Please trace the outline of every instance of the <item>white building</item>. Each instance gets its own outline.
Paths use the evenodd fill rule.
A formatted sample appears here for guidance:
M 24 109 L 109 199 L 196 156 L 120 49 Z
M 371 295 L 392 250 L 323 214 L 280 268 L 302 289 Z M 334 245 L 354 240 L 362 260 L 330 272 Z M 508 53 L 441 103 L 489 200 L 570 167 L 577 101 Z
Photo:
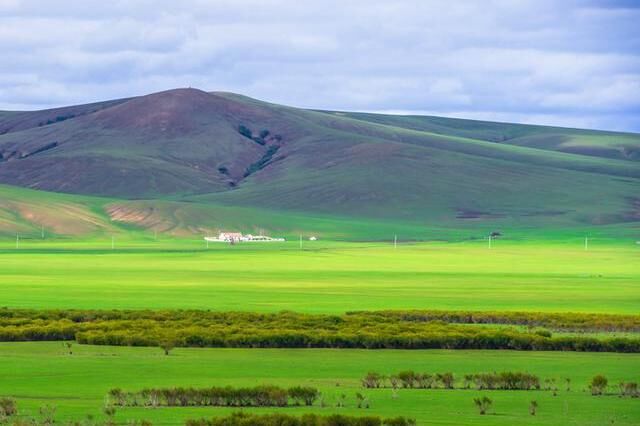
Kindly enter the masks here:
M 274 238 L 262 235 L 256 236 L 250 234 L 244 235 L 242 233 L 234 232 L 220 232 L 218 237 L 205 237 L 205 241 L 216 242 L 224 242 L 233 244 L 239 242 L 281 242 L 286 240 L 283 238 Z

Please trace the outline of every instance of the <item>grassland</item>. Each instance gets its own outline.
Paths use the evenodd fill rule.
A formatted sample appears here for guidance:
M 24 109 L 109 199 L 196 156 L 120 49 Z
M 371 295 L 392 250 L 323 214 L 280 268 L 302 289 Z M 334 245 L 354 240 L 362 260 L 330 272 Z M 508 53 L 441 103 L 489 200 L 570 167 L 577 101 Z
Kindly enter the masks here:
M 519 310 L 568 312 L 637 313 L 640 305 L 640 247 L 630 240 L 622 244 L 592 240 L 588 251 L 584 250 L 582 240 L 536 243 L 495 241 L 489 250 L 486 242 L 400 244 L 396 250 L 391 243 L 362 243 L 304 242 L 302 251 L 297 241 L 274 245 L 212 245 L 207 251 L 203 241 L 189 240 L 134 241 L 116 240 L 116 250 L 112 250 L 110 237 L 87 242 L 61 241 L 24 241 L 16 251 L 15 240 L 5 240 L 0 247 L 0 280 L 3 290 L 1 305 L 12 307 L 109 309 L 116 308 L 188 308 L 268 312 L 286 309 L 300 312 L 339 313 L 351 310 L 409 309 Z
M 206 245 L 201 239 L 171 239 L 134 231 L 117 234 L 113 251 L 108 234 L 83 240 L 70 238 L 24 239 L 16 250 L 15 239 L 5 238 L 0 244 L 0 306 L 43 309 L 186 308 L 271 312 L 285 309 L 313 313 L 340 313 L 350 310 L 400 309 L 450 309 L 567 312 L 589 312 L 637 314 L 640 303 L 640 247 L 632 240 L 594 238 L 585 252 L 582 238 L 560 233 L 536 242 L 523 239 L 495 240 L 490 250 L 486 240 L 420 243 L 354 243 L 304 240 L 302 250 L 297 241 L 271 245 Z M 58 407 L 57 420 L 77 419 L 89 414 L 100 417 L 105 394 L 112 386 L 132 390 L 155 386 L 193 386 L 273 384 L 287 386 L 302 384 L 318 387 L 324 394 L 329 407 L 252 409 L 261 412 L 282 410 L 288 413 L 315 412 L 389 416 L 404 415 L 414 417 L 422 424 L 574 424 L 578 425 L 637 424 L 640 420 L 638 400 L 609 395 L 594 398 L 585 388 L 596 373 L 608 376 L 613 393 L 619 380 L 638 381 L 638 354 L 486 351 L 192 349 L 177 348 L 167 357 L 157 348 L 103 347 L 75 344 L 69 356 L 61 342 L 0 343 L 0 395 L 14 395 L 23 415 L 36 414 L 39 407 L 47 403 Z M 359 380 L 369 369 L 391 374 L 406 369 L 430 372 L 452 371 L 458 376 L 469 373 L 510 370 L 526 371 L 558 380 L 558 397 L 547 391 L 400 390 L 397 398 L 392 398 L 391 390 L 366 390 L 372 406 L 369 410 L 355 408 L 355 392 L 360 391 Z M 117 421 L 146 418 L 157 424 L 181 424 L 185 418 L 220 415 L 232 409 L 187 407 L 154 409 L 130 408 L 118 410 Z M 495 402 L 488 416 L 479 416 L 471 400 L 487 393 Z M 537 417 L 530 416 L 527 406 L 532 399 L 540 404 Z M 337 409 L 334 403 L 340 394 L 347 394 L 347 407 Z M 564 377 L 571 377 L 571 392 L 564 391 Z
M 613 423 L 624 425 L 637 424 L 640 414 L 639 401 L 610 395 L 595 397 L 585 390 L 591 377 L 597 373 L 605 374 L 614 385 L 620 380 L 638 380 L 639 355 L 489 351 L 383 351 L 337 350 L 177 349 L 168 357 L 156 348 L 74 346 L 74 355 L 67 355 L 61 343 L 0 343 L 0 361 L 3 367 L 3 378 L 0 382 L 0 394 L 12 394 L 16 396 L 24 413 L 33 413 L 43 404 L 57 404 L 59 419 L 79 418 L 87 414 L 99 415 L 107 391 L 114 387 L 132 390 L 156 386 L 205 386 L 220 385 L 249 386 L 265 383 L 287 386 L 302 384 L 319 387 L 329 407 L 280 409 L 288 413 L 297 413 L 309 410 L 321 413 L 339 412 L 357 415 L 372 414 L 387 416 L 402 414 L 414 417 L 422 424 L 481 424 L 485 425 L 536 424 L 565 424 L 598 425 Z M 359 381 L 369 370 L 393 373 L 404 369 L 433 372 L 451 371 L 458 375 L 486 371 L 525 370 L 546 378 L 556 378 L 560 389 L 556 397 L 549 391 L 401 390 L 395 400 L 390 389 L 362 390 Z M 122 422 L 134 418 L 148 418 L 159 424 L 176 424 L 187 418 L 218 415 L 231 411 L 226 408 L 129 408 L 120 410 L 116 418 Z M 495 402 L 488 416 L 479 416 L 471 400 L 478 395 L 489 395 Z M 372 403 L 368 410 L 355 408 L 355 395 L 358 391 L 366 393 Z M 536 417 L 529 416 L 528 405 L 531 400 L 538 401 L 540 408 Z M 348 395 L 346 408 L 336 408 L 334 404 L 341 393 Z M 564 377 L 571 377 L 571 392 L 565 390 Z M 263 412 L 275 409 L 252 409 Z

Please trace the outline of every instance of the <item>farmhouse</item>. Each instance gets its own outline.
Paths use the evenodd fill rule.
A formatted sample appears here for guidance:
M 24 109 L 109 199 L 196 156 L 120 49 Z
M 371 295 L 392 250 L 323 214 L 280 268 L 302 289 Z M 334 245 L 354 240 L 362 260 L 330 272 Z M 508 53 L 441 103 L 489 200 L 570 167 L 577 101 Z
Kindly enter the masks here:
M 205 237 L 205 241 L 216 242 L 225 242 L 229 243 L 246 242 L 270 242 L 285 241 L 285 238 L 274 238 L 262 235 L 256 236 L 250 234 L 244 235 L 238 232 L 220 232 L 218 237 Z
M 242 233 L 234 232 L 220 232 L 220 233 L 217 239 L 220 241 L 227 242 L 238 242 L 242 240 L 244 238 Z

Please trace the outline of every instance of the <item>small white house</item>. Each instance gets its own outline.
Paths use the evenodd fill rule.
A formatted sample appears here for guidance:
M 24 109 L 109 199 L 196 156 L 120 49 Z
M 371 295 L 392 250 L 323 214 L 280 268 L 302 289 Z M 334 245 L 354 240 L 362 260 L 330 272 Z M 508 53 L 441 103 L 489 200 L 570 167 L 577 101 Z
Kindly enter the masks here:
M 237 242 L 242 241 L 243 237 L 244 238 L 242 233 L 234 232 L 220 232 L 218 239 L 219 241 L 228 242 Z
M 317 239 L 318 238 L 314 236 L 310 236 L 312 237 L 309 237 L 309 241 L 316 241 Z
M 241 233 L 237 232 L 220 232 L 218 237 L 205 237 L 204 240 L 211 242 L 224 242 L 233 244 L 239 242 L 272 242 L 285 241 L 285 238 L 274 238 L 262 235 L 257 236 L 249 234 L 245 235 Z

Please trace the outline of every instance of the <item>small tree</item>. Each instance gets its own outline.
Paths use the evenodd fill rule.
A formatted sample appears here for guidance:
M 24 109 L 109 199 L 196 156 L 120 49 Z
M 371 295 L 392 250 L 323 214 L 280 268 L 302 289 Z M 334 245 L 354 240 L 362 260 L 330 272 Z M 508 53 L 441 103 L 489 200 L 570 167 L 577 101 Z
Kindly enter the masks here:
M 166 339 L 162 341 L 161 341 L 159 345 L 159 347 L 163 350 L 165 355 L 168 356 L 171 350 L 175 349 L 175 341 L 170 339 Z
M 637 398 L 640 394 L 639 392 L 638 383 L 634 382 L 620 382 L 619 387 L 621 396 L 626 396 L 633 397 Z
M 441 373 L 437 374 L 437 379 L 442 383 L 444 388 L 447 389 L 453 389 L 454 385 L 454 381 L 455 381 L 453 373 L 449 372 L 445 372 L 447 373 Z
M 464 388 L 469 389 L 474 379 L 474 378 L 473 374 L 467 374 L 465 375 L 464 376 Z
M 537 401 L 533 400 L 532 400 L 529 405 L 529 411 L 530 415 L 535 416 L 537 411 L 538 405 Z
M 366 399 L 366 397 L 360 393 L 358 391 L 356 394 L 357 408 L 362 408 L 362 406 L 364 403 Z
M 116 408 L 113 405 L 107 404 L 103 407 L 103 411 L 106 416 L 107 416 L 107 420 L 105 424 L 108 426 L 112 426 L 116 424 L 115 421 Z
M 39 411 L 41 419 L 40 420 L 40 425 L 45 426 L 50 426 L 55 423 L 55 419 L 56 407 L 51 405 L 45 405 L 40 407 Z
M 17 414 L 17 407 L 15 399 L 6 397 L 2 397 L 0 400 L 0 422 L 9 417 L 13 416 Z
M 64 344 L 65 347 L 68 352 L 69 355 L 71 355 L 73 354 L 72 350 L 73 342 L 69 341 L 65 341 Z
M 492 400 L 486 396 L 481 397 L 483 398 L 474 398 L 474 403 L 475 405 L 478 409 L 480 414 L 482 415 L 486 414 L 487 410 L 492 406 Z
M 606 389 L 608 384 L 608 380 L 605 376 L 601 375 L 596 375 L 592 380 L 590 386 L 591 391 L 592 395 L 602 395 L 602 394 Z
M 391 385 L 391 386 L 394 390 L 398 388 L 400 381 L 397 375 L 392 375 L 390 376 L 389 377 L 389 381 Z
M 570 391 L 571 389 L 571 378 L 565 378 L 566 387 L 566 391 Z
M 363 379 L 362 381 L 363 387 L 368 388 L 379 388 L 381 383 L 382 378 L 380 374 L 375 372 L 369 372 Z

